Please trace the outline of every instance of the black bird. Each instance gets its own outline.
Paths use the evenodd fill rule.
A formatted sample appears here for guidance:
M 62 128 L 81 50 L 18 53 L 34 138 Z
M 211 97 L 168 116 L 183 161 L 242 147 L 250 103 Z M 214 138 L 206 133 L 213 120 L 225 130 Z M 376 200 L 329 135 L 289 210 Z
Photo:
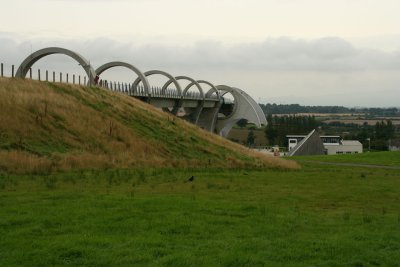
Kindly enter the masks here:
M 194 180 L 194 176 L 191 176 L 188 180 L 188 182 L 193 182 Z

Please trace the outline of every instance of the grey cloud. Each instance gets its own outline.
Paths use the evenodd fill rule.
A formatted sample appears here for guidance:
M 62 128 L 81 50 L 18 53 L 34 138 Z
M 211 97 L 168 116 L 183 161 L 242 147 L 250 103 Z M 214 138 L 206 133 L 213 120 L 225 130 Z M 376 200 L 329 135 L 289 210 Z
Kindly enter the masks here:
M 130 42 L 120 42 L 105 38 L 90 39 L 85 41 L 71 40 L 44 40 L 16 41 L 8 34 L 0 34 L 0 42 L 2 49 L 0 56 L 6 61 L 15 63 L 20 62 L 29 51 L 31 45 L 35 50 L 48 46 L 59 46 L 74 50 L 91 60 L 95 64 L 100 64 L 114 60 L 126 61 L 146 70 L 148 69 L 163 68 L 177 70 L 222 70 L 295 71 L 354 71 L 396 69 L 400 69 L 400 51 L 390 53 L 377 50 L 357 49 L 343 39 L 331 37 L 318 39 L 309 41 L 300 39 L 284 38 L 270 38 L 258 43 L 245 43 L 228 46 L 215 41 L 202 41 L 189 46 L 171 45 L 152 43 L 141 45 L 135 45 L 135 39 Z
M 333 37 L 310 40 L 287 38 L 269 38 L 262 42 L 228 45 L 212 40 L 207 40 L 190 45 L 164 44 L 153 42 L 139 45 L 136 38 L 123 42 L 105 38 L 96 38 L 84 40 L 52 39 L 29 39 L 8 33 L 0 33 L 0 62 L 6 63 L 8 71 L 11 64 L 18 65 L 30 52 L 49 46 L 60 46 L 76 51 L 91 61 L 92 65 L 96 67 L 107 62 L 117 60 L 131 63 L 143 71 L 154 69 L 161 69 L 175 75 L 187 75 L 197 79 L 205 79 L 217 84 L 230 84 L 244 89 L 256 99 L 265 99 L 264 102 L 274 99 L 279 102 L 298 101 L 302 104 L 312 104 L 327 105 L 341 104 L 351 106 L 398 106 L 400 79 L 398 73 L 400 69 L 400 50 L 391 53 L 378 50 L 356 48 L 345 40 Z M 52 56 L 38 61 L 34 67 L 56 71 L 66 71 L 71 74 L 82 73 L 82 69 L 74 61 L 63 56 Z M 111 70 L 103 78 L 119 81 L 131 81 L 131 73 L 118 70 Z

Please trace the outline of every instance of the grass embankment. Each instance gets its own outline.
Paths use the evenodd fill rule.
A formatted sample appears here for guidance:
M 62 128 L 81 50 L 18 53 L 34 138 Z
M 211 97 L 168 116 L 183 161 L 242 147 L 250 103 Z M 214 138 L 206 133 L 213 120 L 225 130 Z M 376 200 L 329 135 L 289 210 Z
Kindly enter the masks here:
M 126 170 L 84 171 L 54 174 L 47 176 L 24 176 L 0 175 L 0 266 L 398 266 L 400 258 L 400 175 L 398 170 L 371 169 L 367 171 L 361 168 L 313 165 L 308 163 L 301 170 L 293 171 L 266 170 L 260 171 L 206 170 L 180 171 L 176 169 L 154 170 Z M 194 182 L 184 182 L 192 175 L 196 176 Z
M 83 169 L 96 169 L 141 167 L 209 167 L 214 168 L 263 167 L 296 168 L 296 163 L 264 156 L 199 128 L 131 97 L 97 88 L 91 88 L 62 84 L 47 83 L 27 80 L 0 78 L 0 170 L 15 173 L 50 173 L 56 171 Z
M 300 162 L 305 160 L 310 161 L 328 162 L 337 163 L 343 163 L 366 164 L 371 165 L 394 166 L 400 166 L 400 151 L 389 151 L 385 152 L 365 152 L 361 154 L 352 154 L 334 155 L 312 156 L 303 156 L 291 157 Z

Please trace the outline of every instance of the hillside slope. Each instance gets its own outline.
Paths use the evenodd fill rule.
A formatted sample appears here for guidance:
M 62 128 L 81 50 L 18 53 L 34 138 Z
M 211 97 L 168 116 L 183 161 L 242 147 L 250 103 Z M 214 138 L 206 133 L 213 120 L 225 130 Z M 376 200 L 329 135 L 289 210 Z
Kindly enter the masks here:
M 125 95 L 104 90 L 103 89 L 16 79 L 0 78 L 0 170 L 18 173 L 38 173 L 72 169 L 146 167 L 211 167 L 215 168 L 262 167 L 296 168 L 296 163 L 266 156 L 252 152 L 241 146 L 199 128 L 191 124 L 166 113 L 162 112 L 147 104 Z

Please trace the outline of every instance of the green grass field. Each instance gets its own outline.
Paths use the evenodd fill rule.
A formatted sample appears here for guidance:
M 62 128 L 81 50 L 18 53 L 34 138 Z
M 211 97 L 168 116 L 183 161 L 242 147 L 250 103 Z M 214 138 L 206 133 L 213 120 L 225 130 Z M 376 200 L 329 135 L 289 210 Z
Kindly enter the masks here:
M 301 170 L 269 170 L 261 171 L 239 170 L 186 170 L 162 169 L 87 171 L 61 173 L 48 176 L 17 176 L 1 174 L 0 187 L 0 266 L 400 266 L 400 172 L 396 170 L 327 166 L 305 163 Z M 194 182 L 184 182 L 192 175 L 196 176 Z

